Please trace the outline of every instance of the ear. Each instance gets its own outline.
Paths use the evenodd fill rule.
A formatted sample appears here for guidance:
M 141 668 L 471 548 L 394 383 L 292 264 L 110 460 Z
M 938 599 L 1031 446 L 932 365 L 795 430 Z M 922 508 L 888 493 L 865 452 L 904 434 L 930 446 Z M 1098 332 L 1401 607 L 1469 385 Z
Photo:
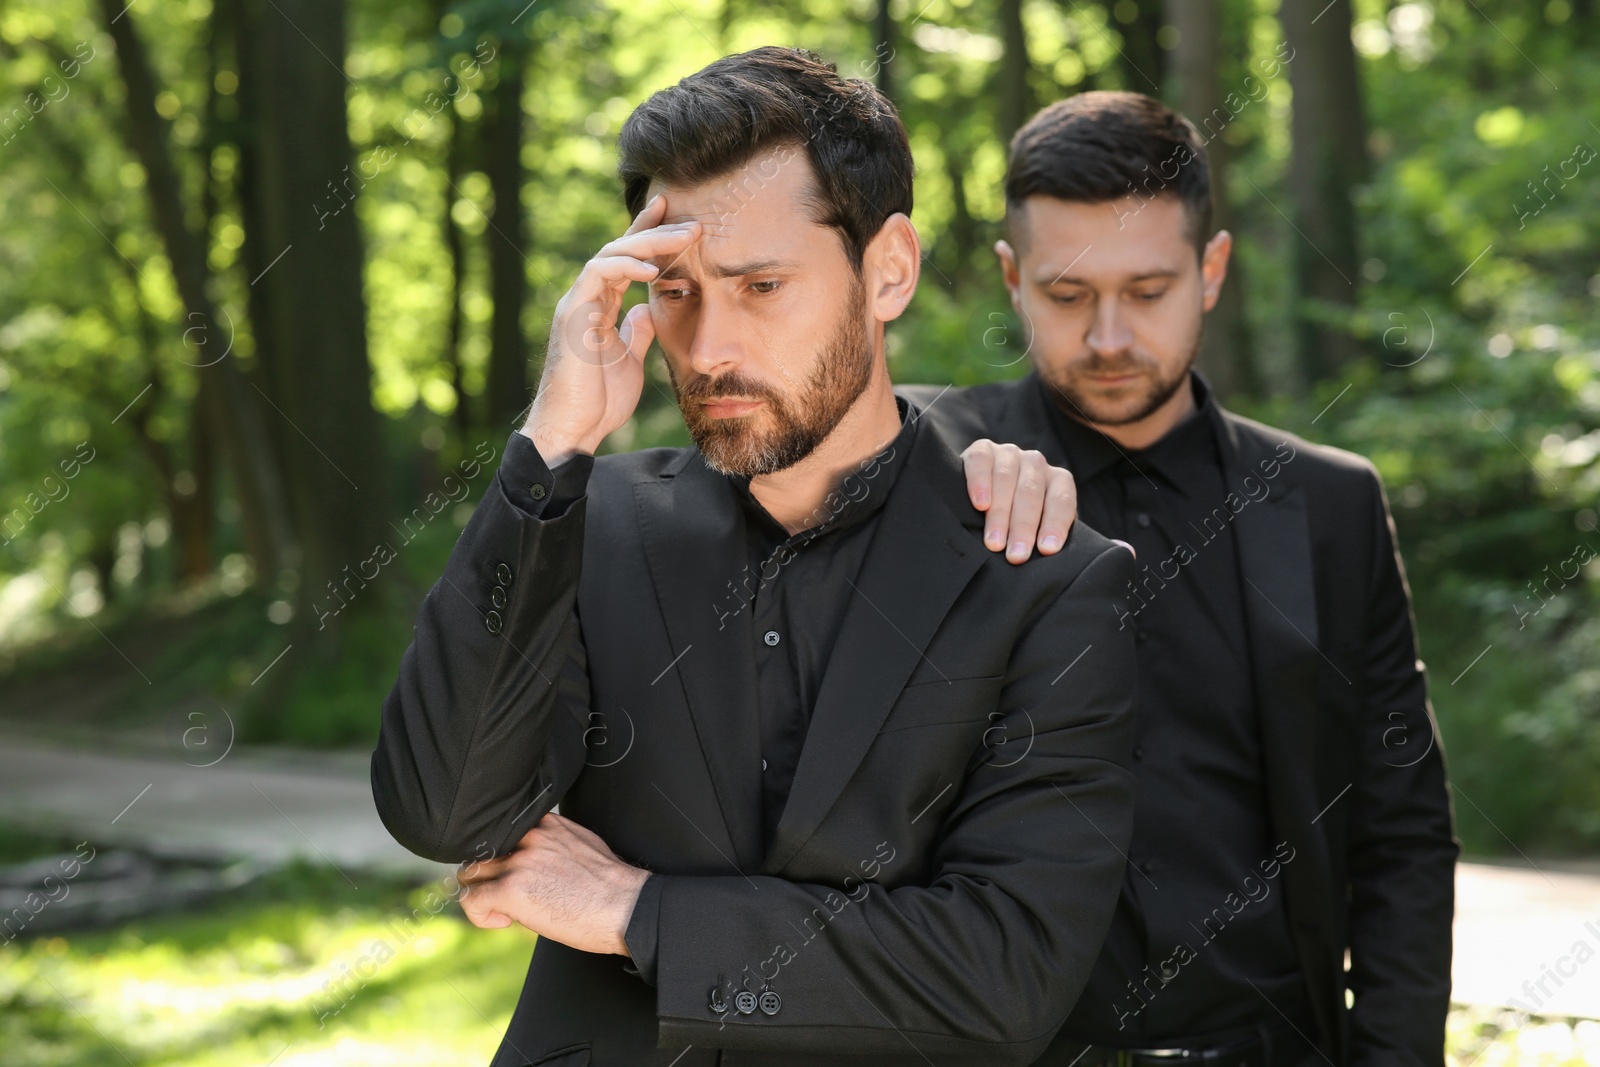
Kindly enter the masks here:
M 870 313 L 875 320 L 886 323 L 899 317 L 911 301 L 920 275 L 920 239 L 914 226 L 905 214 L 896 212 L 887 219 L 867 247 L 863 259 L 863 275 Z
M 1231 234 L 1225 230 L 1219 230 L 1205 245 L 1201 258 L 1203 293 L 1203 311 L 1210 312 L 1217 304 L 1226 275 L 1231 252 L 1232 241 Z
M 999 260 L 1004 283 L 1008 291 L 1014 309 L 1018 314 L 1022 314 L 1020 290 L 1020 272 L 1017 253 L 1005 239 L 999 239 L 993 247 Z

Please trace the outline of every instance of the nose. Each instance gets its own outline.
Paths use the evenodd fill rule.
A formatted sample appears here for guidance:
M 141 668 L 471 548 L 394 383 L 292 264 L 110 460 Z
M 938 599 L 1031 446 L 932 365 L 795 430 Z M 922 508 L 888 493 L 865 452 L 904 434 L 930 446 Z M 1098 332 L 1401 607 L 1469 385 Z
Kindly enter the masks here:
M 1122 321 L 1117 299 L 1099 299 L 1096 304 L 1095 311 L 1085 343 L 1096 355 L 1114 357 L 1124 355 L 1132 345 L 1132 333 Z
M 733 309 L 720 306 L 721 302 L 708 293 L 700 299 L 693 327 L 693 335 L 690 347 L 690 367 L 699 375 L 714 376 L 735 368 L 744 362 L 744 340 Z

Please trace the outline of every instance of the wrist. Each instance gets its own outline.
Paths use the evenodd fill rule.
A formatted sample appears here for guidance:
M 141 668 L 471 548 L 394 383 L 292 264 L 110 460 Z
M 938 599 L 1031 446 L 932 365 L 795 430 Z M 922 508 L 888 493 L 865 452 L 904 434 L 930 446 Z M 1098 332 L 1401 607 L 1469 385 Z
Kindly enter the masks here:
M 616 921 L 614 925 L 614 942 L 613 953 L 631 958 L 631 953 L 626 943 L 626 933 L 644 885 L 650 876 L 650 872 L 639 868 L 627 867 L 617 892 Z
M 553 469 L 579 454 L 593 454 L 593 448 L 585 446 L 585 442 L 575 439 L 568 435 L 561 434 L 529 422 L 518 431 L 533 443 L 547 466 Z

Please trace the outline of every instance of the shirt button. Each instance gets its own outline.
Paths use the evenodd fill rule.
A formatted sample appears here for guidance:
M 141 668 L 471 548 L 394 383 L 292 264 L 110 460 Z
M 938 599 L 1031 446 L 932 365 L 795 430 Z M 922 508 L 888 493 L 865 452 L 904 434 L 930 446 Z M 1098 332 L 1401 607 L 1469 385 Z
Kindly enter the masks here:
M 1136 644 L 1143 644 L 1146 639 L 1146 633 L 1142 630 L 1136 631 L 1135 640 Z
M 1143 528 L 1148 528 L 1151 524 L 1152 520 L 1150 514 L 1142 511 L 1135 514 L 1135 521 L 1137 525 Z
M 775 646 L 779 644 L 780 640 L 780 636 L 778 632 L 774 630 L 769 630 L 764 635 L 764 641 L 767 646 Z
M 541 500 L 545 498 L 546 494 L 546 487 L 541 483 L 535 483 L 529 487 L 530 495 L 536 500 Z

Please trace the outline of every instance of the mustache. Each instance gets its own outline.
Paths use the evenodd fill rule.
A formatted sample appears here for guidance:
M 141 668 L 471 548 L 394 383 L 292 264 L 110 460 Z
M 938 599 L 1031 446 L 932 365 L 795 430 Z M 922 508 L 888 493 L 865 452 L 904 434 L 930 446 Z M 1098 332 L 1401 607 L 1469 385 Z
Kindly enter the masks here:
M 713 378 L 699 375 L 679 389 L 682 401 L 702 401 L 726 397 L 736 397 L 765 400 L 772 399 L 772 391 L 766 386 L 732 371 Z
M 1096 354 L 1092 354 L 1079 362 L 1073 367 L 1074 374 L 1112 375 L 1149 372 L 1159 368 L 1155 362 L 1132 356 L 1109 358 Z

